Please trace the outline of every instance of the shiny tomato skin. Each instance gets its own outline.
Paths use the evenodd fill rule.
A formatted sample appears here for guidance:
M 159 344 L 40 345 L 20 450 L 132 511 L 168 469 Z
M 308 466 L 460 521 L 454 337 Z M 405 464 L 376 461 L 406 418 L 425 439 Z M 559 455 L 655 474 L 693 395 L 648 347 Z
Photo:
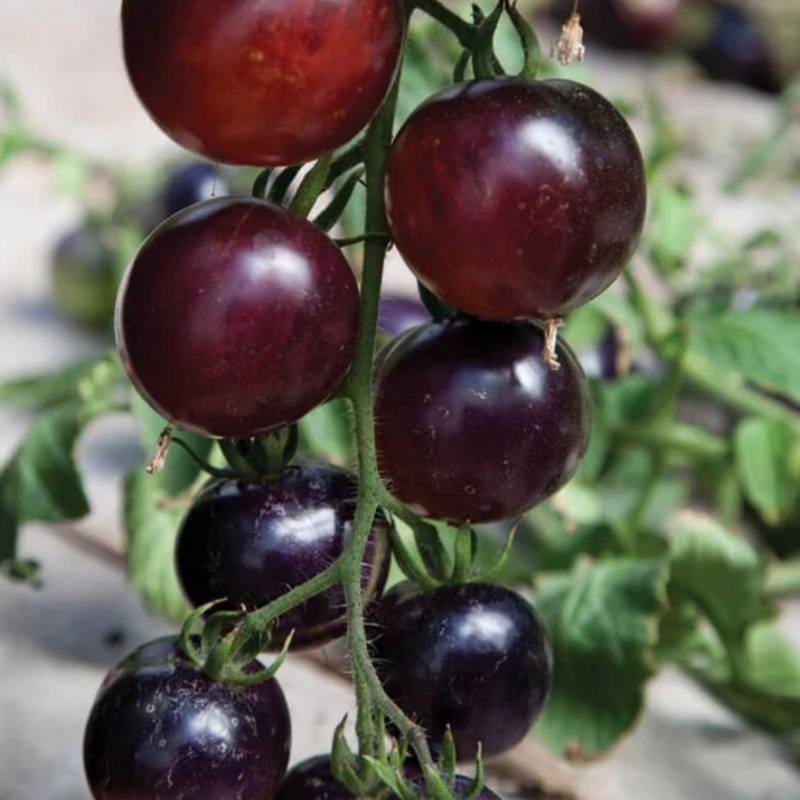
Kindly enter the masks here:
M 639 146 L 625 119 L 604 97 L 586 86 L 569 80 L 529 81 L 518 77 L 460 83 L 433 96 L 415 111 L 398 134 L 391 151 L 387 171 L 386 195 L 392 235 L 401 255 L 420 280 L 441 299 L 468 314 L 489 319 L 549 318 L 579 307 L 607 288 L 617 277 L 636 249 L 642 230 L 646 207 L 645 169 Z
M 325 400 L 336 387 L 350 367 L 358 335 L 359 295 L 354 275 L 340 251 L 326 235 L 305 219 L 263 201 L 243 198 L 207 200 L 172 217 L 150 235 L 130 264 L 118 296 L 116 316 L 117 344 L 130 379 L 157 412 L 180 428 L 210 436 L 244 439 L 275 430 L 294 422 Z
M 212 798 L 237 798 L 241 800 L 271 800 L 286 772 L 291 742 L 291 721 L 283 693 L 276 679 L 249 688 L 216 681 L 203 674 L 187 660 L 174 636 L 149 642 L 131 653 L 107 675 L 96 697 L 85 729 L 83 757 L 87 779 L 94 800 L 208 800 Z
M 588 444 L 592 415 L 588 385 L 576 357 L 562 340 L 557 347 L 561 368 L 555 373 L 543 363 L 544 334 L 538 323 L 496 323 L 462 318 L 418 327 L 395 340 L 379 357 L 375 404 L 377 453 L 381 472 L 393 494 L 422 515 L 453 522 L 485 523 L 514 517 L 549 497 L 569 480 L 579 466 Z
M 128 73 L 141 102 L 157 124 L 180 145 L 213 161 L 240 165 L 273 166 L 305 162 L 345 144 L 367 124 L 378 109 L 396 74 L 403 46 L 405 20 L 402 0 L 123 0 L 122 13 L 123 47 Z
M 295 459 L 280 478 L 253 483 L 234 479 L 210 481 L 195 498 L 180 525 L 176 547 L 177 574 L 188 600 L 196 607 L 225 599 L 216 609 L 260 608 L 322 572 L 342 555 L 352 533 L 358 490 L 357 478 L 349 471 L 308 458 Z M 279 651 L 293 630 L 292 650 L 317 647 L 341 637 L 346 633 L 346 603 L 342 587 L 338 585 L 299 605 L 276 620 L 270 648 Z M 362 561 L 362 584 L 365 607 L 380 597 L 387 581 L 391 557 L 389 528 L 383 515 L 374 522 Z
M 459 761 L 472 761 L 480 744 L 485 757 L 497 756 L 515 746 L 526 736 L 544 708 L 552 682 L 552 652 L 542 620 L 526 600 L 504 587 L 480 583 L 444 586 L 425 592 L 409 581 L 394 587 L 384 598 L 377 612 L 373 645 L 374 664 L 388 694 L 406 714 L 425 729 L 433 750 L 439 750 L 448 725 L 452 731 Z

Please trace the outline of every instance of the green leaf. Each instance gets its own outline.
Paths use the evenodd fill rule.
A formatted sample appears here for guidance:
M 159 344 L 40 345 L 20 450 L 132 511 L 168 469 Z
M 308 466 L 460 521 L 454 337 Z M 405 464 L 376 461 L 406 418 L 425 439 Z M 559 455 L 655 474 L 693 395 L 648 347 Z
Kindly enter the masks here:
M 567 520 L 578 525 L 591 525 L 601 523 L 604 517 L 603 501 L 598 491 L 575 481 L 571 481 L 552 498 L 550 502 Z
M 0 384 L 0 402 L 26 409 L 35 410 L 45 409 L 75 399 L 79 396 L 79 386 L 82 380 L 91 374 L 97 361 L 88 361 L 71 365 L 60 371 L 41 374 L 16 379 Z
M 790 311 L 754 309 L 750 311 L 724 314 L 716 317 L 693 318 L 689 321 L 690 349 L 706 361 L 712 374 L 716 371 L 733 373 L 764 388 L 779 392 L 800 401 L 800 314 Z
M 593 758 L 607 750 L 635 724 L 643 708 L 646 683 L 654 672 L 653 648 L 656 642 L 658 621 L 665 607 L 667 572 L 665 563 L 624 559 L 610 559 L 600 563 L 578 562 L 570 574 L 550 577 L 543 581 L 537 593 L 537 606 L 546 623 L 554 650 L 554 682 L 550 698 L 536 730 L 551 750 L 577 758 Z
M 201 470 L 183 449 L 173 446 L 170 450 L 164 470 L 153 478 L 169 495 L 176 496 L 190 488 L 200 475 Z M 158 438 L 167 425 L 167 421 L 161 417 L 136 393 L 131 391 L 131 405 L 139 427 L 140 440 L 148 459 L 153 452 Z M 176 434 L 201 458 L 208 459 L 214 444 L 213 440 L 194 434 L 180 432 Z
M 154 613 L 176 622 L 183 621 L 190 610 L 180 588 L 174 565 L 174 551 L 178 528 L 182 515 L 189 503 L 188 498 L 182 502 L 170 497 L 153 477 L 146 474 L 143 469 L 138 469 L 129 474 L 125 484 L 124 515 L 127 540 L 127 568 L 130 581 L 140 592 L 148 609 Z
M 652 241 L 650 246 L 653 263 L 664 276 L 671 276 L 682 267 L 685 258 L 695 239 L 696 225 L 696 214 L 692 198 L 683 188 L 672 184 L 662 184 L 658 189 L 653 205 L 653 220 L 651 226 Z
M 737 679 L 731 675 L 723 652 L 712 652 L 712 657 L 705 663 L 690 663 L 688 667 L 691 674 L 716 697 L 752 723 L 770 732 L 782 735 L 794 734 L 800 731 L 800 657 L 797 651 L 774 624 L 760 623 L 751 628 L 746 636 L 745 657 L 746 671 Z
M 355 450 L 352 416 L 348 402 L 338 399 L 318 407 L 303 418 L 299 424 L 300 440 L 302 449 L 341 465 L 349 463 Z
M 742 487 L 747 498 L 760 512 L 766 523 L 775 525 L 791 516 L 797 500 L 797 482 L 793 474 L 792 462 L 797 441 L 792 429 L 789 425 L 778 420 L 758 419 L 754 418 L 743 421 L 736 429 L 734 439 L 737 469 Z
M 80 404 L 72 403 L 54 409 L 40 416 L 29 428 L 21 446 L 0 474 L 0 564 L 15 563 L 17 556 L 18 526 L 27 522 L 59 522 L 78 519 L 86 515 L 90 509 L 73 455 L 75 445 L 88 420 Z
M 765 566 L 758 552 L 743 538 L 730 532 L 710 517 L 687 512 L 678 519 L 669 536 L 671 572 L 670 594 L 677 593 L 693 601 L 715 628 L 724 642 L 735 650 L 742 648 L 748 627 L 767 616 L 767 610 L 762 599 L 765 571 Z

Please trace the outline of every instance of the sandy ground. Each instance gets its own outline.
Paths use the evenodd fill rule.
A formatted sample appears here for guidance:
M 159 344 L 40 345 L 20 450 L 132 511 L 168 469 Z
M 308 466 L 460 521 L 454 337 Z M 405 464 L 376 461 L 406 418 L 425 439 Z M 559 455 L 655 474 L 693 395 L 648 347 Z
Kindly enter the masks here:
M 53 532 L 34 526 L 25 530 L 23 552 L 44 562 L 46 586 L 39 592 L 0 581 L 0 800 L 88 800 L 79 757 L 86 713 L 104 673 L 127 648 L 163 632 L 164 626 L 146 615 L 119 571 L 67 546 Z M 140 163 L 177 152 L 143 114 L 126 82 L 119 54 L 116 4 L 107 0 L 1 0 L 0 5 L 0 73 L 18 86 L 35 129 L 98 156 Z M 751 731 L 679 675 L 667 672 L 652 684 L 647 711 L 641 727 L 601 764 L 575 771 L 575 780 L 586 800 L 798 800 L 800 788 L 786 752 L 765 736 Z M 42 171 L 23 165 L 0 177 L 0 377 L 55 366 L 103 349 L 102 342 L 78 335 L 47 310 L 47 255 L 54 238 L 76 218 L 77 208 L 54 194 Z M 113 546 L 120 546 L 118 491 L 120 475 L 141 458 L 131 426 L 123 420 L 111 420 L 95 427 L 81 444 L 80 457 L 89 474 L 89 489 L 95 512 L 88 529 Z M 326 750 L 334 725 L 353 705 L 347 686 L 304 661 L 295 659 L 280 673 L 294 716 L 293 761 Z M 714 148 L 708 141 L 697 154 L 699 164 L 713 148 L 715 160 L 732 160 L 747 137 L 769 129 L 773 110 L 769 100 L 717 87 L 697 89 L 692 102 L 676 105 L 688 126 L 708 126 L 711 140 L 736 123 L 736 132 Z M 797 219 L 799 197 L 765 196 L 762 202 L 745 204 L 735 199 L 709 203 L 715 212 L 739 228 L 754 228 L 766 218 Z M 600 65 L 597 82 L 619 91 L 640 91 L 642 78 L 635 63 Z M 24 430 L 24 418 L 0 412 L 0 457 L 10 453 Z M 409 285 L 408 275 L 395 263 L 388 278 L 393 285 Z M 798 609 L 784 623 L 796 635 Z

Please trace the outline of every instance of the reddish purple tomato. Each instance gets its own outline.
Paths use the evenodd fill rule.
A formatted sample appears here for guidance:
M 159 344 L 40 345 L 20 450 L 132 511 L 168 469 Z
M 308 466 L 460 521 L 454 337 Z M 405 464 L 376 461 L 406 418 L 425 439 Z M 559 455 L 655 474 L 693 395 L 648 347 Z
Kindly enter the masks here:
M 389 156 L 386 191 L 392 235 L 403 258 L 425 286 L 446 302 L 467 313 L 488 319 L 549 318 L 579 307 L 607 288 L 618 276 L 638 245 L 645 215 L 646 191 L 643 159 L 632 131 L 614 106 L 591 88 L 566 80 L 531 82 L 518 77 L 463 83 L 436 94 L 415 111 L 399 133 Z
M 291 722 L 283 692 L 275 679 L 249 688 L 216 681 L 199 672 L 184 656 L 175 638 L 169 637 L 148 643 L 128 655 L 105 679 L 94 702 L 85 731 L 83 756 L 85 771 L 94 800 L 208 800 L 212 798 L 235 798 L 239 800 L 270 800 L 286 773 L 291 741 Z
M 385 296 L 380 299 L 379 312 L 378 331 L 388 336 L 397 336 L 413 328 L 431 321 L 431 315 L 423 305 L 417 301 L 407 297 Z
M 404 10 L 402 0 L 130 0 L 123 0 L 122 21 L 124 53 L 129 76 L 141 101 L 156 123 L 172 138 L 186 148 L 215 161 L 234 164 L 272 166 L 305 162 L 345 144 L 370 121 L 387 93 L 397 71 L 404 39 Z
M 194 206 L 167 220 L 146 240 L 127 271 L 118 297 L 116 321 L 117 341 L 128 374 L 139 391 L 161 415 L 183 429 L 210 436 L 244 438 L 273 431 L 296 421 L 330 396 L 349 368 L 357 340 L 359 297 L 355 278 L 340 251 L 326 235 L 305 219 L 261 200 L 228 198 L 208 201 Z
M 382 356 L 376 387 L 376 437 L 380 469 L 392 492 L 422 515 L 455 522 L 489 522 L 513 517 L 541 502 L 563 486 L 576 471 L 587 447 L 591 423 L 589 387 L 574 354 L 562 341 L 557 348 L 562 369 L 554 373 L 543 361 L 544 333 L 536 323 L 499 323 L 457 319 L 443 323 L 431 323 L 409 332 L 389 346 Z
M 211 481 L 196 497 L 180 526 L 176 551 L 177 572 L 186 596 L 196 607 L 226 597 L 224 608 L 260 608 L 322 572 L 343 553 L 352 531 L 358 488 L 354 475 L 342 469 L 309 459 L 296 459 L 279 479 L 253 483 L 236 480 Z M 303 603 L 279 619 L 273 632 L 272 649 L 280 649 L 289 633 L 294 630 L 293 649 L 322 645 L 346 634 L 345 597 L 339 585 Z M 366 605 L 381 596 L 387 579 L 391 553 L 387 523 L 381 518 L 373 527 L 362 564 L 362 585 Z
M 473 760 L 480 743 L 486 757 L 498 755 L 515 746 L 528 733 L 544 707 L 552 679 L 552 656 L 544 625 L 534 610 L 522 597 L 502 587 L 485 584 L 448 585 L 426 593 L 408 581 L 392 590 L 383 600 L 378 610 L 373 661 L 389 696 L 428 732 L 432 747 L 437 750 L 449 724 L 452 731 L 460 761 Z
M 638 50 L 657 49 L 664 46 L 676 35 L 678 28 L 678 18 L 686 0 L 593 0 L 580 6 L 581 21 L 588 40 L 593 39 L 616 48 Z M 563 9 L 556 6 L 555 13 L 564 21 Z
M 283 782 L 275 800 L 354 800 L 354 796 L 334 779 L 330 764 L 331 755 L 321 755 L 302 762 L 291 769 Z M 455 776 L 454 797 L 461 798 L 468 794 L 471 787 L 472 779 L 462 776 Z M 500 800 L 499 796 L 485 786 L 474 800 Z

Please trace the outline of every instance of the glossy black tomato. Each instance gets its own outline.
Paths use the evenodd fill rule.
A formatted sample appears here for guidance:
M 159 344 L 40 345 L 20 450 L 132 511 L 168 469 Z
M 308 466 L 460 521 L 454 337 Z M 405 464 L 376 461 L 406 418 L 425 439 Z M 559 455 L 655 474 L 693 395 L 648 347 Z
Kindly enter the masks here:
M 562 369 L 554 373 L 543 361 L 544 335 L 538 324 L 481 322 L 462 318 L 442 323 L 432 323 L 413 330 L 393 342 L 381 356 L 376 386 L 376 440 L 380 470 L 393 494 L 423 515 L 456 522 L 488 522 L 513 517 L 541 502 L 564 485 L 576 471 L 587 447 L 591 424 L 591 408 L 587 382 L 573 352 L 561 341 L 557 350 Z
M 758 28 L 747 9 L 730 1 L 714 4 L 717 15 L 708 35 L 692 52 L 692 57 L 712 79 L 741 83 L 763 91 L 773 93 L 781 91 L 781 82 L 767 40 Z
M 279 479 L 253 483 L 235 480 L 211 481 L 198 495 L 182 521 L 177 540 L 176 561 L 178 575 L 188 599 L 197 607 L 226 597 L 227 601 L 221 608 L 260 608 L 323 571 L 342 554 L 351 534 L 357 499 L 357 480 L 346 470 L 308 459 L 296 459 Z M 280 649 L 289 633 L 294 630 L 293 649 L 322 645 L 346 633 L 345 597 L 341 586 L 336 586 L 293 609 L 277 621 L 272 640 L 272 649 Z M 387 579 L 391 553 L 387 524 L 381 517 L 373 528 L 362 565 L 362 583 L 366 605 L 381 596 Z
M 612 327 L 595 345 L 577 350 L 576 354 L 586 376 L 591 379 L 610 382 L 627 375 L 630 371 L 630 353 L 628 345 L 620 331 Z
M 216 681 L 201 673 L 185 658 L 175 638 L 169 637 L 148 643 L 127 656 L 105 679 L 94 702 L 85 731 L 83 756 L 87 779 L 94 800 L 208 800 L 212 798 L 236 798 L 240 800 L 271 800 L 285 774 L 291 745 L 291 723 L 285 698 L 276 679 L 249 688 Z
M 116 319 L 117 341 L 128 374 L 139 391 L 160 414 L 181 428 L 211 436 L 245 438 L 279 429 L 299 419 L 331 394 L 350 366 L 357 339 L 359 298 L 355 277 L 338 248 L 323 232 L 305 219 L 263 201 L 242 198 L 212 200 L 194 206 L 169 219 L 148 238 L 131 263 L 120 290 Z
M 413 328 L 426 323 L 430 321 L 431 317 L 429 313 L 421 303 L 408 297 L 390 296 L 384 296 L 380 298 L 379 310 L 378 331 L 388 336 L 397 336 Z
M 501 587 L 484 584 L 447 585 L 425 593 L 412 583 L 404 583 L 389 592 L 379 606 L 373 652 L 374 662 L 387 692 L 405 713 L 425 728 L 435 750 L 440 744 L 447 726 L 451 727 L 460 761 L 473 759 L 480 743 L 486 756 L 495 756 L 515 746 L 528 732 L 543 709 L 552 680 L 552 657 L 545 629 L 534 609 L 519 595 Z
M 216 165 L 202 162 L 195 162 L 178 166 L 170 173 L 162 190 L 162 201 L 164 217 L 167 218 L 192 205 L 217 197 L 223 197 L 231 195 L 231 188 L 227 180 Z
M 549 318 L 580 306 L 607 288 L 618 276 L 638 245 L 644 221 L 646 198 L 644 162 L 636 140 L 624 118 L 604 97 L 586 86 L 565 80 L 531 82 L 518 77 L 462 83 L 436 94 L 417 109 L 402 128 L 392 148 L 388 164 L 386 192 L 392 236 L 403 258 L 424 285 L 446 302 L 467 313 L 488 319 Z
M 216 162 L 273 166 L 305 162 L 345 144 L 365 126 L 378 109 L 396 75 L 404 38 L 404 3 L 400 0 L 271 0 L 262 3 L 249 0 L 124 0 L 122 8 L 123 46 L 128 73 L 139 98 L 156 123 L 179 144 Z
M 288 772 L 275 800 L 353 800 L 354 796 L 344 787 L 335 780 L 330 765 L 330 755 L 321 755 L 299 763 Z M 471 779 L 457 774 L 453 788 L 456 798 L 464 797 L 471 787 Z M 499 796 L 485 785 L 474 800 L 500 800 Z
M 99 232 L 90 227 L 84 226 L 68 233 L 58 241 L 52 256 L 52 286 L 54 302 L 59 311 L 72 322 L 91 328 L 106 328 L 112 324 L 114 313 L 114 302 L 117 286 L 117 272 L 114 252 Z

